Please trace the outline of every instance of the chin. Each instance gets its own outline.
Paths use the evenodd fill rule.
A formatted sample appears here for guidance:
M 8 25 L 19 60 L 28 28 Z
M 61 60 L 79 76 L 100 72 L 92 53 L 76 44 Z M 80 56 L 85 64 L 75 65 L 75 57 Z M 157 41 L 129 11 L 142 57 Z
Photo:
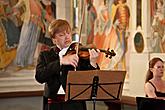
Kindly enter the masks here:
M 72 43 L 70 42 L 67 42 L 65 43 L 67 47 L 68 46 Z
M 71 44 L 69 43 L 67 43 L 66 46 L 67 47 Z

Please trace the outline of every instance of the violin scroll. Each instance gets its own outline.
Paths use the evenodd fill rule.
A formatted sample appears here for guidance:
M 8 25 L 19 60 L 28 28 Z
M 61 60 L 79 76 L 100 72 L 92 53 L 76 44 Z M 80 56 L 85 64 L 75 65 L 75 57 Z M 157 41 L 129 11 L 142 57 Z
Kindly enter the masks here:
M 105 57 L 109 57 L 110 59 L 114 56 L 117 54 L 113 51 L 115 50 L 111 50 L 110 52 L 109 47 L 104 53 L 106 54 Z

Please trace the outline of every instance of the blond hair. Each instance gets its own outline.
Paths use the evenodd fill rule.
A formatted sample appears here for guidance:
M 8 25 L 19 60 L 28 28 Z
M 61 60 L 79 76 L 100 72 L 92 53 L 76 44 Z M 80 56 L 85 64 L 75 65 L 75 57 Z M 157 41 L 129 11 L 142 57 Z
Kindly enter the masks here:
M 65 20 L 59 19 L 52 21 L 49 26 L 48 29 L 49 34 L 51 38 L 54 38 L 55 36 L 55 34 L 66 31 L 67 32 L 71 32 L 71 27 L 69 23 Z

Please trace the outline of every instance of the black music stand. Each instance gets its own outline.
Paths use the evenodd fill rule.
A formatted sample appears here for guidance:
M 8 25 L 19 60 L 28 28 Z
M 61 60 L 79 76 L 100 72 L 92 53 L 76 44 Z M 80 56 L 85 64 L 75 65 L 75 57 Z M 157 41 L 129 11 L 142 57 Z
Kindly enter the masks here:
M 126 71 L 117 71 L 99 70 L 90 70 L 86 71 L 69 71 L 67 79 L 66 91 L 65 100 L 66 101 L 76 100 L 93 101 L 93 106 L 94 110 L 95 110 L 95 105 L 96 101 L 115 100 L 120 100 L 121 98 L 122 92 Z
M 137 109 L 138 110 L 165 110 L 165 100 L 161 99 L 150 98 L 146 97 L 136 97 Z

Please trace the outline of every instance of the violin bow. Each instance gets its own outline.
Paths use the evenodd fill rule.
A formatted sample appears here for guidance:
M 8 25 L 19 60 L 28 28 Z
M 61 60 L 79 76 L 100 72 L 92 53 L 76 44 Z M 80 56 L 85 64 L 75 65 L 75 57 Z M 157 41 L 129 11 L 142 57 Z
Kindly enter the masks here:
M 80 41 L 82 31 L 84 19 L 85 17 L 85 0 L 83 0 L 84 2 L 82 6 L 82 12 L 83 10 L 82 14 L 82 18 L 80 27 L 79 36 L 80 34 L 79 41 Z
M 81 40 L 81 36 L 82 32 L 83 24 L 85 16 L 85 0 L 83 0 L 82 11 L 82 20 L 81 21 L 79 33 L 78 44 L 76 47 L 76 54 L 78 54 L 80 41 Z
M 79 34 L 78 43 L 76 47 L 75 48 L 77 56 L 79 52 L 79 47 L 81 36 L 83 25 L 85 14 L 85 0 L 83 0 L 82 9 L 82 18 L 80 26 Z M 75 8 L 77 8 L 77 1 L 77 0 L 76 1 L 76 5 L 73 6 L 76 6 Z M 73 14 L 77 16 L 79 15 Z M 76 28 L 76 26 L 73 27 Z M 76 67 L 75 70 L 76 72 Z M 74 12 L 75 12 L 75 11 L 74 10 Z M 75 16 L 75 18 L 76 18 L 76 17 Z M 75 20 L 74 19 L 74 21 L 75 21 Z M 75 23 L 74 22 L 74 24 L 75 24 Z

